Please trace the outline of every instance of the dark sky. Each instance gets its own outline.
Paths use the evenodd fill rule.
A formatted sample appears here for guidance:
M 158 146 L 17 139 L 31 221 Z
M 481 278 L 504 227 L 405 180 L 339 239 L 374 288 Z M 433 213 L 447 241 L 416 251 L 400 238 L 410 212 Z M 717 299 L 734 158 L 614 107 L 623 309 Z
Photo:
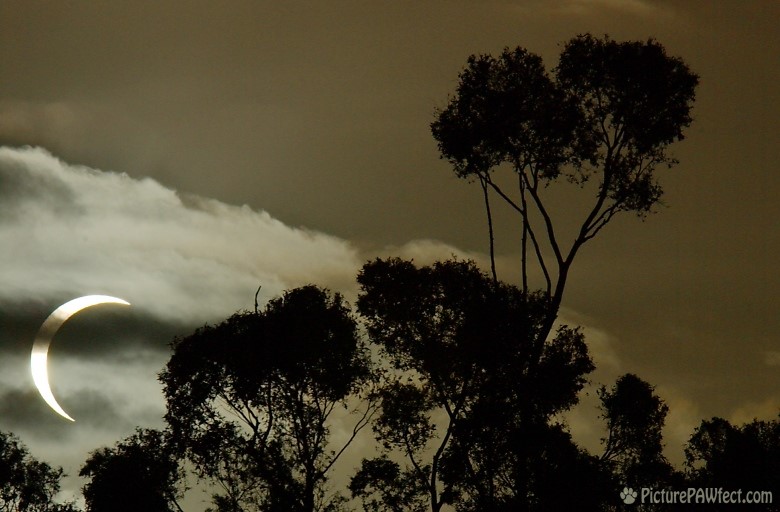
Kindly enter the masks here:
M 48 2 L 8 0 L 0 4 L 0 145 L 0 209 L 1 349 L 7 369 L 0 383 L 0 429 L 19 431 L 42 458 L 76 467 L 97 441 L 112 444 L 139 418 L 158 418 L 161 405 L 155 374 L 166 359 L 171 335 L 250 306 L 258 281 L 267 297 L 287 287 L 311 281 L 354 292 L 353 272 L 364 258 L 376 254 L 415 256 L 421 262 L 455 253 L 485 260 L 487 237 L 479 187 L 457 179 L 438 153 L 429 129 L 435 108 L 444 106 L 470 53 L 499 53 L 503 47 L 524 46 L 553 67 L 562 43 L 579 33 L 608 34 L 616 40 L 657 38 L 671 55 L 681 56 L 701 78 L 688 137 L 671 149 L 682 163 L 661 175 L 666 206 L 643 222 L 629 216 L 618 218 L 578 255 L 564 302 L 564 318 L 585 325 L 599 368 L 593 382 L 610 384 L 621 373 L 632 371 L 654 384 L 671 409 L 667 437 L 670 458 L 679 462 L 682 444 L 701 419 L 717 415 L 737 422 L 776 416 L 780 405 L 780 307 L 775 259 L 780 247 L 778 224 L 780 103 L 780 4 L 773 1 L 574 0 L 382 2 Z M 105 308 L 84 314 L 84 322 L 113 318 L 117 354 L 76 335 L 56 340 L 62 351 L 60 401 L 80 422 L 66 425 L 39 405 L 27 371 L 28 347 L 40 322 L 60 303 L 87 292 L 115 294 L 134 303 L 131 317 Z M 497 206 L 500 264 L 505 278 L 516 276 L 517 237 L 510 211 Z M 572 414 L 572 430 L 588 443 L 599 438 L 591 402 Z M 567 226 L 580 216 L 576 191 L 552 197 L 556 221 Z M 94 388 L 69 376 L 81 364 L 112 382 Z M 45 435 L 66 430 L 82 451 L 46 444 Z M 147 402 L 124 388 L 150 389 Z

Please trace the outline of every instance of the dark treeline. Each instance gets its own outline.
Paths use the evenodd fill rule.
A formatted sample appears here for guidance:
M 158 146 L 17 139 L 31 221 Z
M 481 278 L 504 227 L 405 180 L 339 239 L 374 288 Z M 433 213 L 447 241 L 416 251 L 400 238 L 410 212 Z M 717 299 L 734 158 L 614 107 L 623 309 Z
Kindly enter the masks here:
M 673 506 L 641 503 L 638 489 L 683 490 L 692 487 L 780 491 L 780 419 L 737 426 L 717 417 L 704 422 L 690 435 L 683 468 L 674 468 L 663 454 L 662 430 L 669 409 L 650 384 L 630 373 L 598 391 L 604 434 L 600 453 L 591 453 L 576 444 L 559 415 L 573 407 L 594 368 L 585 337 L 578 327 L 558 324 L 558 313 L 575 255 L 616 216 L 624 212 L 644 217 L 659 203 L 663 192 L 655 176 L 657 168 L 670 168 L 677 162 L 666 152 L 689 125 L 698 77 L 654 40 L 621 43 L 584 34 L 564 44 L 558 65 L 547 71 L 539 57 L 521 48 L 469 58 L 455 93 L 430 125 L 441 152 L 461 178 L 479 183 L 487 217 L 491 262 L 489 275 L 469 261 L 449 260 L 422 267 L 394 257 L 367 262 L 358 274 L 359 294 L 353 309 L 338 294 L 314 285 L 289 290 L 254 312 L 241 312 L 173 341 L 171 358 L 160 375 L 167 406 L 165 430 L 139 429 L 134 436 L 92 453 L 79 474 L 88 479 L 83 491 L 88 512 L 180 511 L 189 472 L 213 490 L 211 510 L 221 512 L 402 512 L 559 511 L 666 510 Z M 33 459 L 12 435 L 0 437 L 0 511 L 75 511 L 75 507 L 53 504 L 61 472 Z M 491 197 L 518 214 L 517 234 L 521 241 L 521 284 L 501 282 L 494 261 L 495 239 Z M 570 184 L 594 200 L 577 227 L 572 245 L 564 245 L 548 206 L 546 189 Z M 349 452 L 358 434 L 371 432 L 378 448 L 359 463 L 343 489 L 333 481 L 333 466 Z M 749 510 L 780 510 L 773 504 L 753 506 Z

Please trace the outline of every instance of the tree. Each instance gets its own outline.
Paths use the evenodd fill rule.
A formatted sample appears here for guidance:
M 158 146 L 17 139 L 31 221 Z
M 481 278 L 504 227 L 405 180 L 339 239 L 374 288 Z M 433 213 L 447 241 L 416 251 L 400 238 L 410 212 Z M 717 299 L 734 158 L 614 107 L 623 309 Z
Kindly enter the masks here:
M 406 462 L 405 467 L 385 457 L 366 461 L 350 485 L 354 496 L 364 498 L 364 504 L 384 501 L 384 508 L 365 508 L 372 510 L 420 509 L 421 499 L 435 512 L 447 504 L 477 503 L 489 507 L 527 498 L 527 477 L 516 470 L 528 463 L 527 457 L 507 458 L 507 449 L 516 452 L 524 446 L 535 446 L 549 418 L 575 404 L 586 375 L 594 368 L 579 330 L 562 326 L 554 338 L 543 342 L 540 359 L 531 372 L 530 360 L 547 305 L 540 295 L 528 296 L 518 288 L 491 280 L 471 262 L 447 261 L 420 268 L 405 260 L 378 260 L 365 264 L 358 277 L 361 290 L 356 307 L 366 322 L 367 333 L 394 370 L 377 394 L 382 408 L 372 427 L 385 452 L 400 451 Z
M 601 440 L 604 447 L 600 460 L 609 470 L 613 477 L 615 488 L 630 487 L 634 489 L 643 488 L 679 488 L 684 486 L 684 479 L 672 466 L 663 454 L 663 429 L 668 411 L 668 407 L 661 398 L 656 395 L 652 386 L 633 374 L 626 374 L 617 379 L 611 390 L 602 385 L 598 392 L 601 403 L 601 417 L 606 421 L 607 435 Z M 656 505 L 651 510 L 662 510 L 662 506 Z
M 545 422 L 516 421 L 504 423 L 484 419 L 475 414 L 478 422 L 489 427 L 479 432 L 479 437 L 468 437 L 469 444 L 462 448 L 459 435 L 454 436 L 456 441 L 445 463 L 446 480 L 457 480 L 460 499 L 455 508 L 460 512 L 479 512 L 484 510 L 512 512 L 518 511 L 555 512 L 562 510 L 603 510 L 604 504 L 614 500 L 614 486 L 611 477 L 598 459 L 578 447 L 562 425 Z M 565 482 L 566 492 L 561 492 L 561 482 Z
M 667 55 L 663 46 L 653 39 L 643 42 L 620 42 L 583 34 L 565 44 L 557 66 L 548 74 L 540 57 L 522 48 L 505 49 L 498 58 L 488 55 L 470 56 L 459 78 L 457 92 L 444 109 L 438 110 L 431 128 L 442 156 L 452 164 L 458 177 L 481 182 L 488 214 L 492 253 L 493 234 L 487 193 L 489 188 L 519 214 L 521 218 L 523 291 L 528 291 L 528 243 L 532 246 L 535 260 L 543 274 L 550 307 L 541 335 L 546 337 L 553 328 L 572 263 L 582 246 L 597 235 L 619 212 L 632 212 L 644 218 L 663 197 L 654 172 L 658 166 L 672 167 L 677 161 L 666 153 L 669 145 L 684 138 L 683 131 L 692 121 L 690 114 L 698 79 L 681 59 Z M 596 180 L 594 200 L 569 247 L 563 245 L 543 190 L 563 178 L 582 187 Z M 516 178 L 517 193 L 510 192 L 505 182 L 493 176 L 499 167 L 510 167 Z
M 340 296 L 314 286 L 307 286 L 289 291 L 268 303 L 264 311 L 237 314 L 216 326 L 205 326 L 186 338 L 175 341 L 173 354 L 161 376 L 168 409 L 166 418 L 181 453 L 187 456 L 201 476 L 217 483 L 224 492 L 214 497 L 218 511 L 264 511 L 305 512 L 338 510 L 343 500 L 339 495 L 327 496 L 327 475 L 331 467 L 370 418 L 373 409 L 368 405 L 355 423 L 351 437 L 336 452 L 329 447 L 330 421 L 337 406 L 346 407 L 372 376 L 369 357 L 349 309 Z
M 602 441 L 604 449 L 601 459 L 611 464 L 620 481 L 640 486 L 649 487 L 667 479 L 671 468 L 663 454 L 662 432 L 669 407 L 654 392 L 654 387 L 633 374 L 625 374 L 619 378 L 609 391 L 604 385 L 597 391 L 601 402 L 602 418 L 606 421 L 607 435 Z M 659 469 L 664 475 L 659 474 Z
M 103 448 L 92 452 L 80 471 L 79 476 L 90 478 L 90 482 L 82 488 L 88 512 L 133 512 L 141 510 L 152 512 L 161 512 L 182 511 L 178 501 L 183 493 L 183 472 L 178 458 L 171 448 L 169 440 L 163 432 L 155 430 L 144 430 L 138 429 L 134 435 L 120 442 L 113 448 Z
M 755 420 L 739 428 L 722 418 L 713 418 L 702 422 L 692 435 L 685 450 L 687 473 L 692 486 L 703 487 L 721 487 L 725 490 L 764 491 L 780 492 L 780 420 L 766 421 Z M 770 506 L 755 510 L 780 510 L 776 502 Z
M 30 455 L 26 447 L 13 434 L 0 432 L 0 512 L 73 512 L 77 510 L 72 503 L 59 504 L 54 502 L 54 498 L 60 490 L 60 480 L 64 474 L 61 468 L 53 468 L 47 463 L 38 461 Z

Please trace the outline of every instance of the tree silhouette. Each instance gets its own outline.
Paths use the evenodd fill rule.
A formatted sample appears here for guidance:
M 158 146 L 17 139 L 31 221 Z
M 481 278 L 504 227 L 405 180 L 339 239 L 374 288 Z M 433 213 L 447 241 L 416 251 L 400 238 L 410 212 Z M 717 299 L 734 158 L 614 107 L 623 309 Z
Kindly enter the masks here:
M 520 288 L 492 281 L 471 262 L 448 261 L 421 268 L 401 259 L 375 260 L 365 265 L 357 278 L 362 288 L 356 306 L 366 322 L 368 334 L 394 370 L 378 394 L 382 408 L 373 425 L 374 432 L 386 452 L 399 451 L 405 458 L 405 467 L 385 457 L 364 461 L 361 470 L 352 481 L 351 490 L 369 510 L 396 510 L 405 506 L 418 511 L 423 499 L 432 512 L 438 512 L 446 504 L 455 504 L 467 511 L 466 502 L 496 507 L 527 498 L 527 478 L 519 471 L 529 463 L 523 448 L 546 444 L 542 435 L 551 416 L 577 403 L 576 395 L 585 383 L 584 376 L 594 368 L 579 330 L 563 327 L 539 349 L 542 356 L 531 372 L 531 359 L 548 304 L 540 295 L 526 296 Z M 375 508 L 382 499 L 386 508 Z
M 442 512 L 448 506 L 460 512 L 614 510 L 617 503 L 616 484 L 657 485 L 679 478 L 662 455 L 661 432 L 667 409 L 648 384 L 633 375 L 622 376 L 611 390 L 600 389 L 603 417 L 608 424 L 604 455 L 596 457 L 579 448 L 556 417 L 573 406 L 593 367 L 581 330 L 564 325 L 553 331 L 571 267 L 581 248 L 623 211 L 645 217 L 663 197 L 655 170 L 677 163 L 666 151 L 691 123 L 690 112 L 699 78 L 655 41 L 621 43 L 582 34 L 565 44 L 557 66 L 548 72 L 539 57 L 521 48 L 504 50 L 499 57 L 469 56 L 455 95 L 430 126 L 442 156 L 452 164 L 458 177 L 480 182 L 490 237 L 491 277 L 480 271 L 473 262 L 449 261 L 422 267 L 394 258 L 366 263 L 357 278 L 361 289 L 356 307 L 374 350 L 376 366 L 355 319 L 340 296 L 312 285 L 292 290 L 253 312 L 242 312 L 173 342 L 173 355 L 160 376 L 166 400 L 170 443 L 159 460 L 128 450 L 146 442 L 140 438 L 94 454 L 82 471 L 94 479 L 85 489 L 88 505 L 109 494 L 120 473 L 137 475 L 139 487 L 148 491 L 148 510 L 169 510 L 170 501 L 168 463 L 186 457 L 200 477 L 218 486 L 212 502 L 218 512 L 335 512 L 345 509 L 346 497 L 329 489 L 329 471 L 361 429 L 370 424 L 380 445 L 379 456 L 363 460 L 348 489 L 368 512 Z M 496 273 L 492 195 L 497 195 L 520 215 L 522 285 L 501 283 Z M 592 203 L 575 226 L 572 244 L 565 245 L 545 188 L 563 180 L 593 192 Z M 355 398 L 366 399 L 347 442 L 332 448 L 330 430 L 336 408 L 348 409 Z M 706 445 L 692 439 L 691 450 L 701 482 L 716 472 L 715 454 L 701 467 Z M 532 292 L 528 265 L 535 262 L 544 281 L 541 291 Z M 158 488 L 145 481 L 144 468 L 157 475 Z M 510 180 L 497 174 L 500 168 L 511 168 Z
M 90 478 L 90 482 L 82 488 L 88 512 L 135 512 L 141 510 L 151 512 L 183 512 L 178 502 L 183 493 L 183 472 L 164 432 L 138 429 L 134 435 L 120 442 L 113 448 L 103 448 L 92 452 L 80 471 L 79 476 Z
M 55 469 L 46 463 L 38 461 L 30 455 L 26 447 L 11 433 L 0 432 L 0 512 L 76 512 L 76 508 L 71 503 L 59 504 L 53 501 L 60 489 L 60 480 L 63 475 L 62 468 Z
M 734 426 L 726 420 L 718 417 L 702 422 L 692 435 L 685 450 L 687 471 L 691 486 L 721 488 L 726 490 L 761 491 L 772 491 L 776 499 L 780 491 L 780 420 L 764 421 L 755 420 L 741 427 Z M 751 506 L 750 510 L 780 511 L 780 505 L 773 503 L 760 506 Z
M 326 487 L 328 471 L 360 429 L 366 425 L 372 410 L 370 406 L 359 416 L 350 439 L 336 452 L 329 449 L 329 421 L 336 407 L 347 407 L 347 402 L 372 376 L 368 353 L 358 335 L 355 321 L 341 297 L 311 285 L 286 292 L 282 297 L 270 301 L 263 312 L 237 314 L 216 326 L 207 326 L 174 343 L 174 353 L 161 376 L 168 408 L 166 417 L 179 450 L 191 460 L 201 477 L 208 478 L 222 487 L 222 492 L 214 498 L 219 511 L 256 510 L 294 512 L 332 511 L 338 509 L 343 500 L 339 495 L 328 496 Z
M 655 394 L 652 386 L 633 374 L 625 374 L 619 378 L 609 391 L 603 386 L 597 391 L 601 402 L 602 417 L 606 422 L 607 436 L 601 440 L 605 448 L 600 460 L 608 464 L 620 485 L 660 488 L 670 484 L 673 477 L 673 469 L 663 454 L 662 432 L 669 407 Z
M 642 217 L 652 210 L 663 194 L 654 174 L 658 166 L 672 167 L 677 161 L 666 153 L 670 144 L 683 138 L 683 129 L 691 124 L 690 112 L 698 79 L 680 58 L 669 57 L 658 41 L 622 42 L 582 34 L 565 44 L 557 66 L 548 74 L 540 57 L 522 48 L 505 49 L 498 58 L 487 55 L 471 55 L 459 77 L 457 92 L 444 109 L 438 110 L 431 128 L 442 157 L 448 159 L 459 177 L 479 181 L 485 193 L 488 187 L 514 209 L 521 217 L 523 290 L 528 292 L 528 242 L 544 279 L 551 306 L 542 331 L 543 338 L 552 331 L 571 266 L 581 246 L 596 236 L 620 211 L 633 212 Z M 563 246 L 543 189 L 562 178 L 583 187 L 597 181 L 593 203 L 578 228 L 571 246 Z M 494 178 L 495 169 L 506 166 L 513 170 L 518 193 L 507 190 L 507 181 Z M 492 251 L 492 221 L 489 216 L 491 243 Z M 490 216 L 488 195 L 484 198 Z

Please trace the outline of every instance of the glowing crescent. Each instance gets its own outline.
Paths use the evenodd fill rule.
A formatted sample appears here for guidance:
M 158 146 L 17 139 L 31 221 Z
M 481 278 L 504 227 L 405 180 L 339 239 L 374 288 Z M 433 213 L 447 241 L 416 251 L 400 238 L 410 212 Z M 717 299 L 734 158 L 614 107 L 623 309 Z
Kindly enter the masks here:
M 37 389 L 42 397 L 53 410 L 70 421 L 76 421 L 66 413 L 56 401 L 50 388 L 47 369 L 47 358 L 49 347 L 54 336 L 59 329 L 69 318 L 85 308 L 99 304 L 112 303 L 126 305 L 131 305 L 122 299 L 104 295 L 90 295 L 71 300 L 57 308 L 43 323 L 34 341 L 31 356 L 31 372 Z

